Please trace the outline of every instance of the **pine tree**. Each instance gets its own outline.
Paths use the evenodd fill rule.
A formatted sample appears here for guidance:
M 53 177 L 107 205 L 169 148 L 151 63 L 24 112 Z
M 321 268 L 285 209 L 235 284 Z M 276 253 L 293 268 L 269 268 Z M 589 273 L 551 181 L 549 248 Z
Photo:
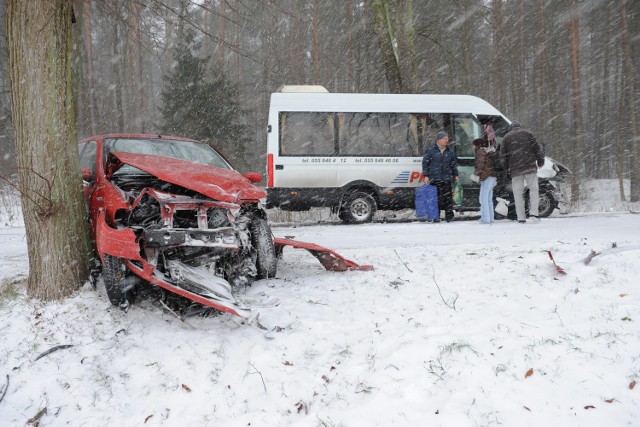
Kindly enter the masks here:
M 162 115 L 162 123 L 160 127 L 163 133 L 178 136 L 188 137 L 202 141 L 221 151 L 238 165 L 243 163 L 244 148 L 247 142 L 247 128 L 243 123 L 244 114 L 238 102 L 238 87 L 228 80 L 220 69 L 213 70 L 211 79 L 206 78 L 206 66 L 209 59 L 197 57 L 194 53 L 200 51 L 200 42 L 195 41 L 195 32 L 186 30 L 183 39 L 179 41 L 173 53 L 174 65 L 172 71 L 165 76 L 166 85 L 161 94 L 163 105 L 160 110 Z

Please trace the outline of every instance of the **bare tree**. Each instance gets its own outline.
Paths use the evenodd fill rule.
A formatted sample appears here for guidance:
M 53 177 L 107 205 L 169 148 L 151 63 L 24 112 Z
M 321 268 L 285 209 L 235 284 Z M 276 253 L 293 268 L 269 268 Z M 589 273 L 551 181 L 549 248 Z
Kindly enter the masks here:
M 376 20 L 376 27 L 383 57 L 383 65 L 390 91 L 394 93 L 416 93 L 418 89 L 416 66 L 416 54 L 414 45 L 415 31 L 413 24 L 413 0 L 374 0 L 372 4 Z
M 581 167 L 581 158 L 583 146 L 582 105 L 582 100 L 579 53 L 580 33 L 580 22 L 577 8 L 574 0 L 567 0 L 571 5 L 569 23 L 569 36 L 572 78 L 572 101 L 573 107 L 572 134 L 570 139 L 574 142 L 571 145 L 571 163 L 573 173 L 571 177 L 571 203 L 577 202 L 580 195 Z
M 621 0 L 621 26 L 622 34 L 624 74 L 627 81 L 622 89 L 627 98 L 629 113 L 629 132 L 631 143 L 631 176 L 630 201 L 635 202 L 640 201 L 640 150 L 638 147 L 640 144 L 640 131 L 638 127 L 636 106 L 637 100 L 636 90 L 637 72 L 633 67 L 633 58 L 627 28 L 627 0 Z
M 7 25 L 11 94 L 22 204 L 25 223 L 29 260 L 28 292 L 32 296 L 45 299 L 56 299 L 67 295 L 87 280 L 90 250 L 86 214 L 82 197 L 75 127 L 73 87 L 71 65 L 71 41 L 72 3 L 66 0 L 7 0 Z

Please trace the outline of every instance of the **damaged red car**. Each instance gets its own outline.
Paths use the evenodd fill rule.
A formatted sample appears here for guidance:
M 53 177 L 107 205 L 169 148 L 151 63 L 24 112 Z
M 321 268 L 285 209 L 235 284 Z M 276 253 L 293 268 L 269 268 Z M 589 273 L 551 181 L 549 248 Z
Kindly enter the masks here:
M 111 304 L 125 308 L 132 301 L 140 284 L 149 283 L 203 305 L 243 317 L 247 312 L 235 300 L 232 291 L 254 280 L 275 276 L 277 265 L 275 246 L 261 201 L 265 198 L 265 191 L 252 184 L 262 181 L 259 173 L 240 174 L 213 148 L 195 140 L 170 136 L 131 134 L 110 134 L 86 138 L 78 143 L 85 201 L 89 213 L 92 241 L 102 265 L 102 274 L 107 294 Z

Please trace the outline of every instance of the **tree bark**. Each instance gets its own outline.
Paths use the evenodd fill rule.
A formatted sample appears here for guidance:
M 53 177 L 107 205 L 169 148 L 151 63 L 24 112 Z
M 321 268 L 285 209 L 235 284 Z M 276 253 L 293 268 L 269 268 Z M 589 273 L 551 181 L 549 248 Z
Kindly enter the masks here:
M 129 39 L 131 43 L 129 50 L 129 59 L 131 66 L 131 92 L 132 109 L 135 113 L 132 119 L 132 129 L 136 132 L 144 133 L 144 99 L 142 79 L 142 61 L 140 23 L 140 4 L 135 0 L 130 2 L 129 19 Z
M 21 196 L 28 248 L 29 264 L 28 294 L 33 297 L 49 300 L 67 296 L 87 279 L 90 251 L 86 213 L 82 197 L 75 127 L 74 104 L 71 59 L 71 37 L 72 3 L 65 0 L 7 0 L 7 27 L 11 92 Z
M 91 133 L 92 135 L 96 134 L 97 115 L 96 110 L 96 106 L 94 94 L 95 85 L 94 80 L 93 55 L 92 45 L 93 45 L 92 35 L 91 8 L 91 2 L 84 2 L 83 5 L 84 11 L 84 15 L 82 19 L 83 25 L 83 43 L 85 51 L 85 59 L 87 86 L 88 93 L 86 95 L 85 99 L 87 99 L 89 104 L 89 109 Z M 76 14 L 80 13 L 79 9 Z
M 631 142 L 630 159 L 630 202 L 636 202 L 640 201 L 640 150 L 638 147 L 640 144 L 640 131 L 638 128 L 636 105 L 637 100 L 636 89 L 637 70 L 633 70 L 633 58 L 627 28 L 627 0 L 621 0 L 621 29 L 623 49 L 623 66 L 626 83 L 622 90 L 627 94 L 629 121 L 629 134 Z
M 571 0 L 567 0 L 570 4 L 569 36 L 572 79 L 572 102 L 573 108 L 572 133 L 571 138 L 573 142 L 571 146 L 571 163 L 572 167 L 571 186 L 571 203 L 573 204 L 578 201 L 580 195 L 581 165 L 581 158 L 583 145 L 582 106 L 582 102 L 579 54 L 579 39 L 580 24 L 578 10 L 575 5 Z
M 372 5 L 376 18 L 376 28 L 382 51 L 384 68 L 390 92 L 395 93 L 414 93 L 418 92 L 417 73 L 417 64 L 415 48 L 415 31 L 413 23 L 413 0 L 375 0 Z

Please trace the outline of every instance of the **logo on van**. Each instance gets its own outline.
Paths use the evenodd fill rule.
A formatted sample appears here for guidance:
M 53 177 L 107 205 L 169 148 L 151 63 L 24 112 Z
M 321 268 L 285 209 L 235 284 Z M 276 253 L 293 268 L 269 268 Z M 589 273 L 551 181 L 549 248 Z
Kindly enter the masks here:
M 411 183 L 422 180 L 423 176 L 421 172 L 415 171 L 403 171 L 396 176 L 391 182 L 393 184 L 404 184 Z

